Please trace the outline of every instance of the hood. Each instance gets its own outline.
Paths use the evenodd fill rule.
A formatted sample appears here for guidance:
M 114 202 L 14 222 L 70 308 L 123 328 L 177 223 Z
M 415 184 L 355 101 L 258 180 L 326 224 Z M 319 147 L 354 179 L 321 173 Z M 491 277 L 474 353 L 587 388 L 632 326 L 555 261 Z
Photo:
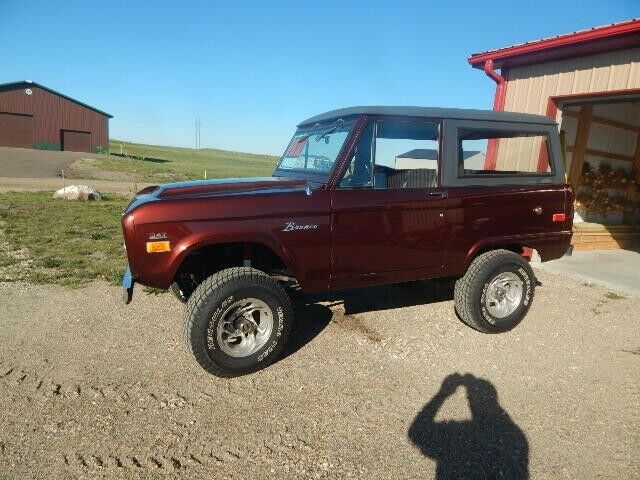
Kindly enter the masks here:
M 264 193 L 265 191 L 294 190 L 304 190 L 307 184 L 305 180 L 290 179 L 279 177 L 261 177 L 257 178 L 234 178 L 190 181 L 164 184 L 157 187 L 153 192 L 159 199 L 200 196 L 211 196 L 225 194 L 235 194 Z
M 209 197 L 228 195 L 238 195 L 300 191 L 306 191 L 310 186 L 306 180 L 277 177 L 259 177 L 257 178 L 232 178 L 190 181 L 171 183 L 148 187 L 138 192 L 135 198 L 129 205 L 125 211 L 127 213 L 142 204 L 152 201 L 186 198 Z

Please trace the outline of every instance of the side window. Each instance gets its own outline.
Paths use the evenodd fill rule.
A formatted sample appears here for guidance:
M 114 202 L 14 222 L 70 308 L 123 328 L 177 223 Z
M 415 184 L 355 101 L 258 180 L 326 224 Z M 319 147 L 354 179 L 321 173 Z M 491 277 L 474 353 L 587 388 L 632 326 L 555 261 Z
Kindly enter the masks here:
M 381 120 L 376 123 L 374 154 L 373 184 L 375 189 L 426 188 L 435 187 L 437 180 L 438 158 L 439 151 L 438 144 L 439 124 L 428 122 L 393 120 Z
M 458 177 L 466 177 L 490 175 L 513 176 L 547 175 L 553 173 L 549 161 L 547 135 L 543 133 L 522 132 L 510 130 L 488 129 L 460 128 L 458 132 Z

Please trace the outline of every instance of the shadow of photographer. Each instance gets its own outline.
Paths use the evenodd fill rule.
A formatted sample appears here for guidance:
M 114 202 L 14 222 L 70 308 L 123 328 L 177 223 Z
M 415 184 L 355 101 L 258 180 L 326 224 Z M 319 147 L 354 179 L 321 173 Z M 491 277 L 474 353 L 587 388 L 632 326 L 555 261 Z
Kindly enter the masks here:
M 408 432 L 409 439 L 422 450 L 422 454 L 437 461 L 436 479 L 528 479 L 528 442 L 525 435 L 500 405 L 495 387 L 488 381 L 470 374 L 462 375 L 455 373 L 445 378 L 440 389 L 415 418 Z M 465 387 L 471 413 L 473 419 L 466 421 L 450 421 L 436 422 L 434 417 L 447 399 L 461 386 Z

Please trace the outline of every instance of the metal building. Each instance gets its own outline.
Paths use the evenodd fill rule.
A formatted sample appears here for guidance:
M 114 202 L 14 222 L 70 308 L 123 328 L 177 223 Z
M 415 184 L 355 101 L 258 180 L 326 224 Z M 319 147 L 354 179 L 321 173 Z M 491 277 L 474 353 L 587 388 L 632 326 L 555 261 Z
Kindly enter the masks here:
M 473 67 L 481 69 L 497 84 L 493 109 L 546 115 L 558 121 L 565 154 L 565 165 L 569 181 L 577 190 L 576 221 L 574 228 L 574 243 L 579 249 L 624 247 L 640 240 L 639 218 L 640 196 L 638 189 L 640 182 L 640 19 L 627 21 L 529 42 L 472 55 L 468 61 Z M 525 161 L 533 171 L 543 171 L 547 166 L 540 151 L 527 152 Z M 487 153 L 485 169 L 500 168 L 502 152 L 492 156 Z
M 109 142 L 108 123 L 111 115 L 32 81 L 26 81 L 0 84 L 0 146 L 12 147 L 89 152 L 107 151 Z

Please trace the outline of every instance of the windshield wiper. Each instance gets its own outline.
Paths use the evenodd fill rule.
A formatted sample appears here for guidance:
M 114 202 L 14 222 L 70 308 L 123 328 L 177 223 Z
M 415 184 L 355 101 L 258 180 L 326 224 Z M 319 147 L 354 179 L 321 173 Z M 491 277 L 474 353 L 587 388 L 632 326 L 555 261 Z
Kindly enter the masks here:
M 344 121 L 342 119 L 338 119 L 334 125 L 330 127 L 325 131 L 317 136 L 315 137 L 316 142 L 320 141 L 328 135 L 334 132 L 343 125 Z

